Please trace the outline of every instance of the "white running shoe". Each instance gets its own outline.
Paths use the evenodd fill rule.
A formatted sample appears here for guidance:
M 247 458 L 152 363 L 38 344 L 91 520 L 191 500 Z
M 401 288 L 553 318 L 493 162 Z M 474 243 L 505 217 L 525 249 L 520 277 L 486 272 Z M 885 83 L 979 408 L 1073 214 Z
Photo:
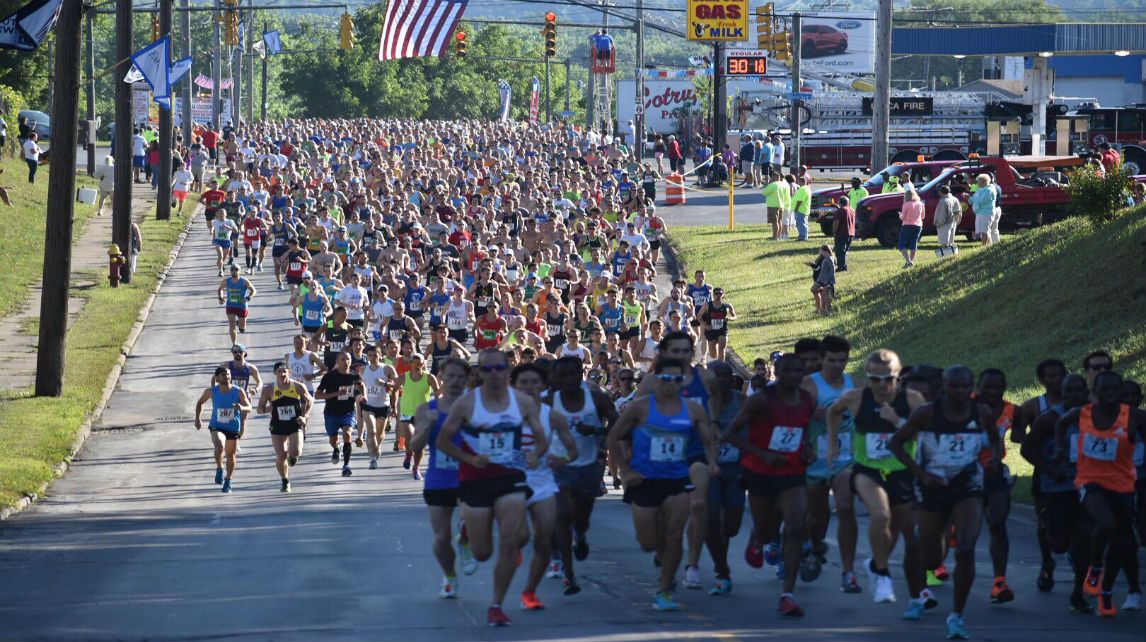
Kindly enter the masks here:
M 684 575 L 683 584 L 686 589 L 698 589 L 702 588 L 700 572 L 698 568 L 694 566 L 686 566 Z
M 463 544 L 459 540 L 458 545 L 458 551 L 461 558 L 464 574 L 468 576 L 474 574 L 478 567 L 478 561 L 473 557 L 472 552 L 468 543 Z
M 1138 611 L 1142 610 L 1142 602 L 1143 594 L 1139 592 L 1140 593 L 1129 593 L 1122 607 L 1122 610 L 1129 610 Z
M 892 603 L 896 601 L 894 591 L 893 582 L 890 576 L 882 575 L 877 575 L 875 579 L 874 602 L 879 603 Z
M 550 579 L 561 579 L 563 576 L 563 563 L 559 560 L 551 560 L 546 572 L 545 578 Z
M 438 594 L 438 597 L 444 599 L 451 599 L 457 597 L 457 583 L 456 578 L 443 577 L 441 588 Z

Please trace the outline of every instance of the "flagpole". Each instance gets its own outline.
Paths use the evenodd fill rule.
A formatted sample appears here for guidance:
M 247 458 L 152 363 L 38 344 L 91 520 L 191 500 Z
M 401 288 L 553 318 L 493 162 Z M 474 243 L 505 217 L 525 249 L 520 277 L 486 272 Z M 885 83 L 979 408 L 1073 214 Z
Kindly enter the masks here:
M 168 108 L 160 107 L 159 112 L 159 158 L 156 218 L 160 220 L 169 220 L 171 215 L 171 190 L 173 139 L 173 118 L 174 100 L 170 93 L 170 82 L 168 82 Z M 172 0 L 159 0 L 159 21 L 161 38 L 167 38 L 170 48 L 172 25 Z
M 87 42 L 86 56 L 88 69 L 88 79 L 86 95 L 86 117 L 88 121 L 96 120 L 95 111 L 95 93 L 96 89 L 95 72 L 94 37 L 94 12 L 90 9 L 85 10 Z M 96 137 L 90 136 L 86 147 L 87 165 L 87 172 L 89 176 L 94 175 L 96 168 Z
M 181 90 L 183 106 L 182 128 L 185 145 L 189 148 L 193 141 L 192 88 L 192 81 L 188 71 L 188 77 Z M 181 5 L 184 10 L 181 15 L 183 44 L 182 52 L 184 57 L 191 56 L 191 41 L 192 43 L 190 12 L 185 10 L 189 8 L 189 0 L 182 0 Z
M 266 122 L 267 96 L 267 83 L 268 75 L 267 62 L 270 52 L 264 49 L 263 54 L 261 68 L 261 83 L 260 120 Z M 269 27 L 269 23 L 265 22 L 263 32 L 266 33 Z M 265 39 L 263 47 L 266 47 Z

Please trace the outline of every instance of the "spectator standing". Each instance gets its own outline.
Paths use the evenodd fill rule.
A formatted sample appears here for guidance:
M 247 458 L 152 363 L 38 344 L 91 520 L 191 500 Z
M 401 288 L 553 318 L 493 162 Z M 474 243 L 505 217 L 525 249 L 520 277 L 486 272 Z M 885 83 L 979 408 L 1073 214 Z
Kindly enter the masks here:
M 136 274 L 137 266 L 137 259 L 142 250 L 142 238 L 141 231 L 137 223 L 132 221 L 132 233 L 128 267 L 132 275 Z
M 795 225 L 798 235 L 798 241 L 808 241 L 808 235 L 807 218 L 810 212 L 810 201 L 811 197 L 810 180 L 807 176 L 796 179 L 798 186 L 792 198 L 792 208 L 794 212 L 795 220 Z
M 22 151 L 23 157 L 28 166 L 29 171 L 28 178 L 28 183 L 35 183 L 35 177 L 39 164 L 39 160 L 42 150 L 38 144 L 38 135 L 33 131 L 28 134 L 27 139 L 23 142 Z
M 697 178 L 698 185 L 707 183 L 707 176 L 711 165 L 704 165 L 712 155 L 711 145 L 706 142 L 696 146 L 696 149 L 693 156 L 694 167 Z M 672 161 L 670 156 L 670 170 Z
M 159 144 L 157 140 L 153 140 L 148 143 L 147 156 L 147 164 L 150 183 L 153 190 L 157 190 L 159 174 L 160 154 Z
M 145 169 L 147 158 L 147 141 L 137 127 L 134 131 L 132 139 L 132 154 L 134 175 L 133 177 L 134 183 L 141 183 L 141 172 Z
M 850 244 L 855 234 L 855 211 L 850 205 L 848 197 L 841 197 L 838 202 L 838 206 L 833 219 L 833 229 L 835 258 L 837 262 L 834 266 L 837 271 L 847 271 L 847 253 L 850 248 Z
M 740 170 L 743 176 L 743 185 L 749 187 L 755 186 L 754 173 L 755 146 L 749 136 L 742 136 L 739 156 L 740 164 Z
M 104 164 L 96 170 L 95 177 L 98 181 L 99 198 L 97 208 L 97 215 L 102 215 L 102 211 L 105 200 L 112 197 L 114 188 L 114 157 L 109 155 L 104 160 Z
M 674 135 L 670 135 L 668 140 L 667 153 L 669 160 L 671 171 L 679 171 L 683 170 L 683 154 L 679 142 Z
M 773 133 L 771 139 L 771 171 L 778 174 L 783 174 L 783 168 L 785 160 L 785 146 L 779 133 Z
M 990 227 L 995 211 L 995 190 L 990 188 L 990 176 L 986 174 L 979 174 L 975 179 L 977 188 L 972 194 L 969 200 L 976 217 L 975 232 L 982 244 L 986 246 L 991 244 Z
M 778 173 L 773 172 L 769 177 L 769 181 L 763 188 L 762 192 L 765 199 L 767 221 L 772 227 L 772 240 L 780 240 L 783 217 L 783 203 L 781 190 L 787 190 L 787 184 L 781 180 Z
M 851 188 L 848 190 L 846 195 L 852 205 L 857 206 L 862 200 L 870 195 L 868 191 L 863 185 L 862 180 L 858 177 L 853 177 L 851 180 Z
M 992 244 L 999 242 L 999 227 L 1002 215 L 1002 208 L 1003 194 L 1001 186 L 992 177 L 990 186 L 994 193 L 995 197 L 995 202 L 989 230 Z
M 815 281 L 811 290 L 814 296 L 817 314 L 830 314 L 834 290 L 836 269 L 834 260 L 832 256 L 832 250 L 827 244 L 823 244 L 820 249 L 819 256 L 815 262 L 809 264 L 813 267 Z
M 954 241 L 955 233 L 962 216 L 962 205 L 958 198 L 953 195 L 948 185 L 942 185 L 940 189 L 940 199 L 936 207 L 933 222 L 937 230 L 939 247 L 936 253 L 940 258 L 958 253 Z
M 662 136 L 658 135 L 654 139 L 653 151 L 656 164 L 656 172 L 659 176 L 664 174 L 663 165 L 663 161 L 667 149 Z
M 1104 169 L 1108 172 L 1112 171 L 1118 167 L 1121 163 L 1121 158 L 1118 152 L 1111 147 L 1110 143 L 1106 142 L 1098 146 L 1100 161 Z
M 922 224 L 925 211 L 924 206 L 917 193 L 914 189 L 907 189 L 904 194 L 904 201 L 900 213 L 901 225 L 898 242 L 898 248 L 905 261 L 904 268 L 912 267 L 917 250 L 918 242 L 922 232 Z

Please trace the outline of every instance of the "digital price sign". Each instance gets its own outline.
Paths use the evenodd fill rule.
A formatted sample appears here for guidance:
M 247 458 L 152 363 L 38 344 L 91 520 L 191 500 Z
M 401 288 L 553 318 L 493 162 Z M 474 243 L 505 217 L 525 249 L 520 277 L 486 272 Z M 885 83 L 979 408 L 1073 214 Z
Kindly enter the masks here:
M 765 52 L 731 52 L 725 56 L 726 72 L 726 76 L 736 76 L 765 75 L 767 72 L 767 58 Z

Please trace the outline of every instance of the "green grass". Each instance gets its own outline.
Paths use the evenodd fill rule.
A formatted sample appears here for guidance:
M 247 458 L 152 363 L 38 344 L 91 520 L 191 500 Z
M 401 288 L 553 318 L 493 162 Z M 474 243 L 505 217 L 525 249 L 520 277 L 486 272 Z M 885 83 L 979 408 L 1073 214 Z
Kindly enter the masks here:
M 74 274 L 73 282 L 94 281 L 100 285 L 94 288 L 74 289 L 72 295 L 86 299 L 83 309 L 68 333 L 64 394 L 59 398 L 33 397 L 30 389 L 16 392 L 0 400 L 0 506 L 11 506 L 22 496 L 37 491 L 42 484 L 52 478 L 53 467 L 68 456 L 73 441 L 84 419 L 93 411 L 101 396 L 104 384 L 118 357 L 122 345 L 148 296 L 155 289 L 158 272 L 164 265 L 186 220 L 177 218 L 169 221 L 157 221 L 151 215 L 140 226 L 147 250 L 139 257 L 138 270 L 131 285 L 113 289 L 108 286 L 104 271 Z
M 1096 230 L 1079 218 L 1004 238 L 1002 243 L 985 249 L 964 243 L 958 256 L 940 261 L 934 257 L 935 237 L 925 237 L 914 269 L 903 270 L 901 255 L 872 241 L 855 242 L 848 256 L 849 271 L 838 274 L 836 314 L 818 318 L 810 295 L 811 271 L 804 263 L 813 259 L 824 237 L 814 236 L 812 243 L 770 242 L 762 226 L 743 226 L 732 232 L 716 227 L 678 229 L 672 240 L 689 271 L 703 267 L 711 283 L 726 288 L 725 299 L 735 306 L 739 319 L 731 324 L 730 346 L 747 362 L 776 350 L 790 351 L 797 338 L 832 333 L 847 336 L 854 346 L 850 370 L 856 372 L 864 353 L 881 346 L 898 351 L 904 363 L 965 364 L 976 370 L 996 366 L 1007 372 L 1010 382 L 1008 398 L 1019 403 L 1041 392 L 1033 371 L 1038 360 L 1058 356 L 1076 370 L 1084 354 L 1096 348 L 1109 350 L 1123 375 L 1141 381 L 1146 375 L 1146 281 L 1143 277 L 1146 208 L 1139 208 Z M 1010 447 L 1007 462 L 1019 476 L 1029 476 L 1030 467 Z M 1019 499 L 1030 493 L 1025 482 L 1016 492 Z
M 0 176 L 0 184 L 7 188 L 13 207 L 9 208 L 0 204 L 0 212 L 5 224 L 5 255 L 7 287 L 0 289 L 0 317 L 20 310 L 27 298 L 27 287 L 42 277 L 49 167 L 42 165 L 37 173 L 37 181 L 34 185 L 27 182 L 27 165 L 20 159 L 4 158 L 0 163 L 4 171 Z M 76 203 L 73 233 L 73 242 L 82 235 L 86 221 L 95 214 L 95 206 Z M 82 173 L 77 179 L 77 186 L 95 186 L 95 181 Z

